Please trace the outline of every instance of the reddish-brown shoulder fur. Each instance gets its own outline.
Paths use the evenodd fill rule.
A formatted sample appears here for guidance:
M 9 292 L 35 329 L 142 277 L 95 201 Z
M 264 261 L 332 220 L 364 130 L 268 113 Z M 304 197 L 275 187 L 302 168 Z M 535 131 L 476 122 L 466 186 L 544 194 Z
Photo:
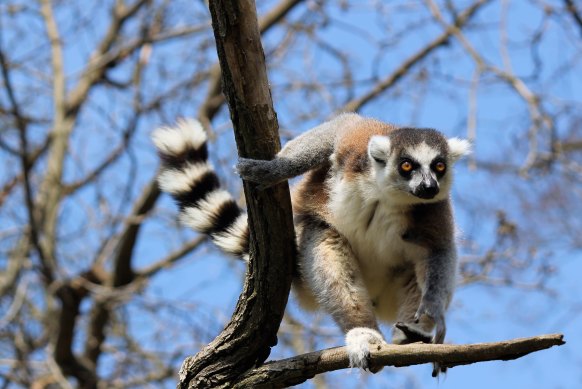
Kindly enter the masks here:
M 351 128 L 344 130 L 338 140 L 335 153 L 335 158 L 339 168 L 344 172 L 344 178 L 349 181 L 355 179 L 360 174 L 368 168 L 369 161 L 367 155 L 368 144 L 371 137 L 375 135 L 387 135 L 396 128 L 395 126 L 372 119 L 365 119 L 356 123 Z
M 342 170 L 344 179 L 353 180 L 360 174 L 366 170 L 368 165 L 367 151 L 369 139 L 375 135 L 386 135 L 395 130 L 395 126 L 372 119 L 367 118 L 350 124 L 347 128 L 338 129 L 338 135 L 334 157 L 338 168 Z M 331 165 L 327 164 L 306 173 L 294 189 L 293 194 L 293 209 L 295 215 L 315 215 L 324 220 L 328 220 L 328 207 L 329 195 L 326 183 Z

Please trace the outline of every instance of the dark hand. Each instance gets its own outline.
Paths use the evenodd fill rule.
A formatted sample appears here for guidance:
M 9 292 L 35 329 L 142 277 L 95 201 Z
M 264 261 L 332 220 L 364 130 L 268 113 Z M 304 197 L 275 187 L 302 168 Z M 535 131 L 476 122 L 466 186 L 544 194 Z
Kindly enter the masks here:
M 240 158 L 235 168 L 238 174 L 245 180 L 261 184 L 257 187 L 260 189 L 264 189 L 274 185 L 281 181 L 281 180 L 277 173 L 277 170 L 274 165 L 274 161 L 262 160 L 257 160 L 245 158 Z
M 433 339 L 433 343 L 438 344 L 443 344 L 446 334 L 446 326 L 444 314 L 444 309 L 436 304 L 427 303 L 426 301 L 423 301 L 420 306 L 415 315 L 414 319 L 416 323 L 418 323 L 422 315 L 426 315 L 434 322 L 435 326 L 435 335 Z

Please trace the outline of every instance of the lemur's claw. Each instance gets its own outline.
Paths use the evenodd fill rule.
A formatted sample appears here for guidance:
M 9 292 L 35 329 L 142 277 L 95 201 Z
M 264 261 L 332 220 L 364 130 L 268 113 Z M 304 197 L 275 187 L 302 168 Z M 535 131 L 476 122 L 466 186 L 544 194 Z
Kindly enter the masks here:
M 447 371 L 447 367 L 445 366 L 440 365 L 440 364 L 435 362 L 433 365 L 432 377 L 438 377 L 440 373 L 446 373 Z

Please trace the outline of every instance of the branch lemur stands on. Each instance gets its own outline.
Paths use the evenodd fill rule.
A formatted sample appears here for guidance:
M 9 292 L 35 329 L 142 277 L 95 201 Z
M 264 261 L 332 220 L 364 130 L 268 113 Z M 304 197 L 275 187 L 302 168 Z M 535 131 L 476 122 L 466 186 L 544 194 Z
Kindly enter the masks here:
M 470 150 L 469 142 L 456 138 L 447 139 L 434 129 L 402 128 L 351 113 L 344 113 L 288 142 L 272 161 L 240 159 L 236 169 L 242 178 L 267 187 L 304 173 L 304 177 L 294 188 L 292 198 L 299 256 L 297 276 L 293 285 L 300 302 L 306 308 L 321 308 L 330 314 L 345 334 L 350 363 L 355 367 L 371 369 L 369 347 L 385 342 L 377 320 L 394 323 L 392 343 L 403 344 L 420 341 L 442 343 L 446 335 L 445 313 L 453 294 L 457 261 L 450 196 L 453 164 Z M 182 222 L 197 231 L 207 234 L 226 253 L 247 258 L 249 234 L 246 214 L 239 208 L 230 194 L 219 187 L 218 179 L 207 159 L 206 135 L 200 124 L 193 120 L 183 120 L 175 127 L 160 128 L 152 134 L 163 163 L 158 181 L 162 190 L 172 195 L 178 203 Z M 446 369 L 435 364 L 433 376 Z

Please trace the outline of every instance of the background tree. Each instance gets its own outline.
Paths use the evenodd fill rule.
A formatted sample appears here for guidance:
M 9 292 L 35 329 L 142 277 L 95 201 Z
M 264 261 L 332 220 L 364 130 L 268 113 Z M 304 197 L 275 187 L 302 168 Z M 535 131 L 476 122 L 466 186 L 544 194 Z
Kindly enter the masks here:
M 213 158 L 230 190 L 239 190 L 240 184 L 230 169 L 235 155 L 228 113 L 224 108 L 209 12 L 204 3 L 187 1 L 6 1 L 0 3 L 0 221 L 0 379 L 9 387 L 85 386 L 92 387 L 173 386 L 180 362 L 214 337 L 227 320 L 239 293 L 244 266 L 222 258 L 203 239 L 176 226 L 174 205 L 160 196 L 153 180 L 157 162 L 147 134 L 160 123 L 171 123 L 179 116 L 196 116 L 208 126 L 215 140 Z M 581 235 L 582 136 L 580 126 L 581 9 L 572 1 L 424 1 L 400 2 L 260 1 L 259 16 L 274 101 L 285 140 L 339 111 L 354 110 L 394 123 L 436 127 L 451 135 L 467 136 L 474 141 L 476 154 L 459 172 L 454 195 L 462 234 L 460 287 L 449 320 L 449 340 L 459 343 L 489 340 L 563 330 L 572 347 L 524 360 L 539 373 L 533 378 L 517 365 L 453 369 L 447 381 L 487 385 L 475 375 L 492 368 L 508 382 L 519 377 L 520 384 L 579 380 L 580 336 L 573 331 L 580 322 L 579 284 Z M 336 328 L 324 317 L 305 317 L 291 302 L 274 358 L 342 343 Z M 369 384 L 415 385 L 422 381 L 409 371 L 370 377 Z M 338 372 L 315 381 L 318 385 L 341 378 L 344 386 L 357 385 L 361 377 Z

